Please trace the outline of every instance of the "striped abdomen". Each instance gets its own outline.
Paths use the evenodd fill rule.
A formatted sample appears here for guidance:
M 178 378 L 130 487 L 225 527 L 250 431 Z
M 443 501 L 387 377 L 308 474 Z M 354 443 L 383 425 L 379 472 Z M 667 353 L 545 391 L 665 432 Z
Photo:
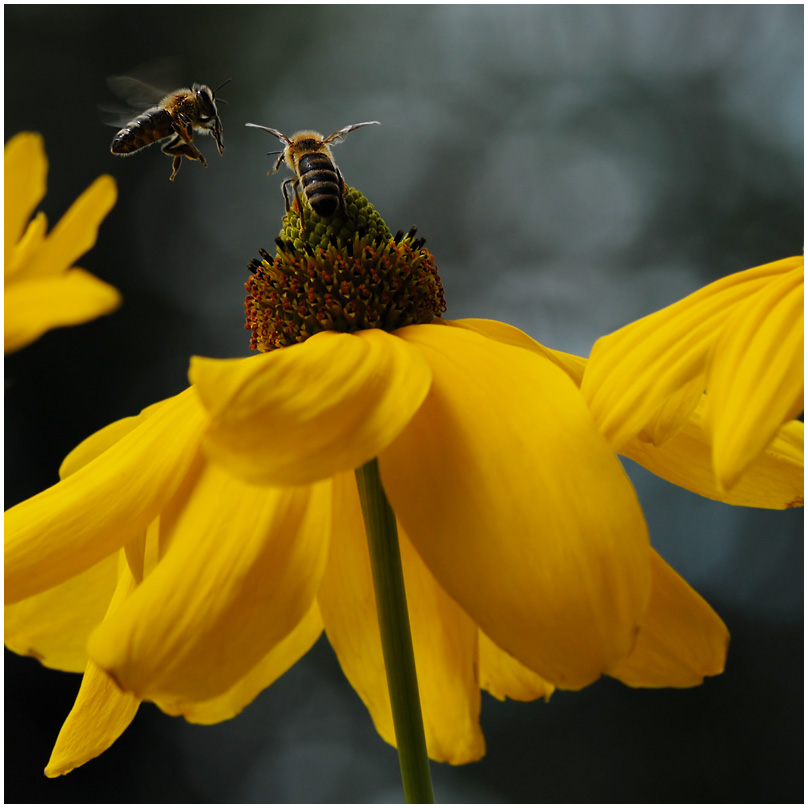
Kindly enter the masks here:
M 327 154 L 315 152 L 304 154 L 298 161 L 298 171 L 305 195 L 313 211 L 320 216 L 327 217 L 333 215 L 341 203 L 342 188 L 334 164 Z
M 128 154 L 170 136 L 174 133 L 172 126 L 172 118 L 168 112 L 160 107 L 152 107 L 136 117 L 118 132 L 113 139 L 111 146 L 111 152 L 118 154 Z

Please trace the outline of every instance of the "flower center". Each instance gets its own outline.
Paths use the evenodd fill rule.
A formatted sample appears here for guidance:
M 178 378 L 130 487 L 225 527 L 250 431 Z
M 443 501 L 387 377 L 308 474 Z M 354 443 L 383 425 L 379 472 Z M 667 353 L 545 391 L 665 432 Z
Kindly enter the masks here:
M 429 323 L 446 310 L 443 289 L 431 252 L 423 248 L 424 238 L 415 238 L 415 227 L 405 234 L 401 230 L 394 236 L 371 204 L 356 189 L 348 188 L 344 197 L 345 209 L 329 217 L 320 217 L 304 204 L 302 214 L 303 230 L 298 203 L 285 215 L 274 258 L 260 249 L 261 260 L 253 259 L 249 265 L 252 275 L 246 285 L 246 327 L 252 330 L 251 348 L 264 352 L 303 341 L 314 334 L 323 331 L 350 332 L 373 328 L 391 331 L 408 325 Z

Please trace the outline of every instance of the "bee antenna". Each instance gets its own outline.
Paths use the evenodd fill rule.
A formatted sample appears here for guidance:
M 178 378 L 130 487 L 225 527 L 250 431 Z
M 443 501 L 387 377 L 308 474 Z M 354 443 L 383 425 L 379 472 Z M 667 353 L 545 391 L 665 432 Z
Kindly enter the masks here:
M 277 130 L 271 128 L 256 124 L 252 123 L 246 123 L 245 126 L 250 127 L 257 128 L 267 132 L 279 139 L 287 144 L 291 143 L 290 139 L 285 135 Z
M 232 77 L 226 80 L 214 89 L 213 94 L 215 95 L 219 90 L 230 82 L 232 81 Z
M 271 155 L 282 154 L 284 150 L 277 150 L 279 151 L 274 151 L 266 153 L 267 155 Z

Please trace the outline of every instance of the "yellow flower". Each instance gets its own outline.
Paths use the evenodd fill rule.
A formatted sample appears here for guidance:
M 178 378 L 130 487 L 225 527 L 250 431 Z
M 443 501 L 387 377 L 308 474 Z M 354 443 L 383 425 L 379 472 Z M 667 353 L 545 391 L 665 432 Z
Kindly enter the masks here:
M 417 673 L 429 756 L 458 764 L 485 754 L 479 720 L 481 687 L 498 698 L 529 700 L 549 696 L 555 688 L 580 689 L 605 673 L 636 687 L 690 687 L 723 670 L 729 633 L 714 611 L 650 546 L 642 511 L 619 460 L 597 428 L 577 387 L 586 361 L 546 349 L 510 325 L 482 320 L 445 322 L 433 316 L 443 306 L 440 282 L 421 239 L 373 231 L 341 248 L 311 222 L 305 241 L 289 214 L 276 258 L 255 263 L 246 307 L 255 345 L 266 352 L 243 360 L 193 359 L 190 389 L 96 433 L 67 457 L 57 484 L 6 513 L 6 645 L 17 653 L 36 655 L 46 666 L 85 673 L 82 688 L 57 742 L 46 774 L 61 775 L 104 751 L 128 725 L 142 699 L 196 723 L 214 723 L 234 716 L 299 659 L 325 630 L 343 669 L 385 741 L 395 740 L 364 526 L 353 471 L 375 457 L 398 522 Z M 770 483 L 761 495 L 751 485 L 738 497 L 780 508 L 797 459 L 774 456 L 756 461 L 751 472 Z M 706 469 L 679 470 L 680 454 L 662 448 L 644 459 L 693 485 L 708 487 Z M 358 206 L 350 214 L 374 231 L 374 213 Z M 704 442 L 690 438 L 702 467 L 707 465 Z M 395 323 L 388 331 L 367 322 Z
M 780 429 L 802 411 L 804 390 L 804 259 L 800 256 L 777 261 L 722 278 L 672 305 L 598 340 L 593 348 L 581 388 L 594 417 L 611 444 L 618 450 L 638 435 L 661 446 L 684 425 L 697 407 L 703 408 L 700 417 L 711 444 L 714 473 L 722 492 L 735 488 L 755 460 L 769 447 Z
M 120 305 L 120 296 L 116 289 L 71 264 L 94 245 L 100 223 L 115 203 L 117 194 L 114 180 L 106 175 L 99 177 L 76 201 L 50 234 L 46 235 L 47 223 L 45 215 L 40 212 L 29 222 L 30 217 L 45 194 L 47 164 L 42 137 L 33 133 L 20 133 L 6 143 L 5 151 L 5 353 L 16 351 L 34 341 L 51 328 L 81 323 L 110 312 Z

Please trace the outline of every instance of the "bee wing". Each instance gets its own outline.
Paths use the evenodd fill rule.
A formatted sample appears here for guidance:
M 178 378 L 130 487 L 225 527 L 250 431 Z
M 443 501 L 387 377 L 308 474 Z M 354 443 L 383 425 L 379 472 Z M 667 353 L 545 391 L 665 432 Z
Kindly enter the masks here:
M 380 122 L 376 121 L 369 121 L 354 124 L 341 128 L 330 135 L 322 142 L 325 144 L 336 144 L 342 141 L 347 134 L 359 128 L 370 125 L 380 125 Z
M 172 57 L 164 57 L 151 60 L 136 67 L 122 75 L 108 77 L 107 82 L 115 94 L 135 109 L 144 109 L 157 104 L 169 93 L 183 86 L 181 79 L 181 64 L 179 59 Z
M 156 105 L 167 95 L 166 91 L 145 83 L 131 76 L 111 76 L 107 78 L 107 83 L 116 95 L 123 99 L 132 109 L 144 109 Z
M 291 142 L 289 138 L 278 130 L 268 127 L 252 123 L 246 123 L 245 126 L 250 127 L 257 128 L 265 131 L 273 135 L 283 142 L 287 144 Z

